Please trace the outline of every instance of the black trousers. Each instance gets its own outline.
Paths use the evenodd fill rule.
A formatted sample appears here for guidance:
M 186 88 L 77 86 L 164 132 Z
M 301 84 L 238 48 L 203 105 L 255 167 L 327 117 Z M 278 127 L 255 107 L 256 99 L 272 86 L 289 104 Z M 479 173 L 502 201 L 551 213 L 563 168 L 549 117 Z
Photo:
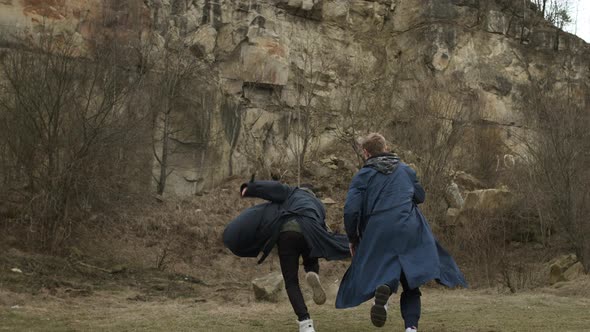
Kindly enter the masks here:
M 419 289 L 420 288 L 410 289 L 406 278 L 404 273 L 402 272 L 400 280 L 403 290 L 400 299 L 400 308 L 401 314 L 405 324 L 405 328 L 412 327 L 418 327 L 418 322 L 420 318 L 421 312 L 421 293 Z
M 309 257 L 311 251 L 303 235 L 298 232 L 287 231 L 280 234 L 278 241 L 278 249 L 281 269 L 284 280 L 287 293 L 291 304 L 300 322 L 310 318 L 307 307 L 300 289 L 298 273 L 299 269 L 299 258 L 302 257 L 305 272 L 314 272 L 319 273 L 319 263 L 318 258 L 313 258 Z

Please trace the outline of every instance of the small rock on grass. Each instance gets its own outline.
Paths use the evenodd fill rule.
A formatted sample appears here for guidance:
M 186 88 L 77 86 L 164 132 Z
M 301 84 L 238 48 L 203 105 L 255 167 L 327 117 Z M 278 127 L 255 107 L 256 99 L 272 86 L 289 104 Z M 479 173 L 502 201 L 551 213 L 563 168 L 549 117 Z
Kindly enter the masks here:
M 337 203 L 332 199 L 330 198 L 326 198 L 321 200 L 323 204 L 328 205 L 333 205 Z

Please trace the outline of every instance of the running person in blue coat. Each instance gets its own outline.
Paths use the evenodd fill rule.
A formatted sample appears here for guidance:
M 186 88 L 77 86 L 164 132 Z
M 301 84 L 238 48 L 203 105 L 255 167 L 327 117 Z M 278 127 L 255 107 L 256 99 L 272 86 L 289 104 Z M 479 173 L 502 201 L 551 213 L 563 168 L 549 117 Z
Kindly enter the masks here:
M 336 308 L 345 308 L 354 307 L 374 297 L 374 304 L 371 309 L 371 320 L 375 326 L 380 327 L 385 324 L 387 317 L 387 303 L 391 293 L 396 293 L 401 282 L 403 290 L 400 300 L 401 314 L 404 320 L 406 332 L 416 332 L 421 311 L 421 293 L 419 287 L 432 280 L 449 287 L 462 286 L 466 287 L 465 279 L 452 258 L 438 243 L 434 237 L 427 221 L 417 206 L 425 201 L 425 191 L 419 183 L 415 171 L 400 161 L 396 155 L 388 153 L 385 139 L 382 135 L 374 133 L 364 138 L 361 144 L 366 161 L 365 166 L 352 178 L 344 209 L 344 221 L 353 257 L 351 265 L 344 276 L 340 286 L 336 301 Z
M 268 201 L 246 209 L 227 226 L 223 235 L 224 244 L 236 255 L 242 257 L 256 257 L 262 252 L 259 264 L 263 262 L 276 244 L 278 248 L 279 260 L 287 294 L 297 318 L 300 332 L 316 332 L 299 286 L 299 259 L 302 258 L 307 282 L 313 290 L 313 299 L 316 304 L 323 304 L 326 300 L 326 294 L 320 283 L 318 257 L 330 260 L 338 260 L 350 257 L 346 236 L 332 233 L 325 224 L 326 211 L 323 205 L 308 186 L 292 187 L 273 181 L 256 181 L 252 180 L 248 183 L 243 184 L 240 189 L 241 196 L 259 198 Z

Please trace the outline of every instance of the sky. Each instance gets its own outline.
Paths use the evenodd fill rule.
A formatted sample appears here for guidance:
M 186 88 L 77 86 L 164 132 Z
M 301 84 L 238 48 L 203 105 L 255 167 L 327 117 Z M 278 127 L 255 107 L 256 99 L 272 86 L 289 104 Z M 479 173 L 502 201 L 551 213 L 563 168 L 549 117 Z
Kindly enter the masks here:
M 590 0 L 571 0 L 572 6 L 572 17 L 574 22 L 572 24 L 568 29 L 571 32 L 576 34 L 590 44 Z M 577 32 L 576 29 L 575 23 L 576 19 L 576 12 L 577 14 Z M 576 11 L 576 6 L 578 7 Z

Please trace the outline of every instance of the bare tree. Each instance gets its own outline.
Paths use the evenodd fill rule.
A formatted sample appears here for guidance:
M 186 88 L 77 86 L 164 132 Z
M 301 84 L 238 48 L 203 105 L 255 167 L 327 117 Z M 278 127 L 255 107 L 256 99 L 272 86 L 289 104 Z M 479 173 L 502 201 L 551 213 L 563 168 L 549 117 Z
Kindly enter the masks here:
M 479 106 L 478 98 L 469 89 L 461 87 L 449 88 L 446 84 L 438 82 L 427 82 L 416 87 L 408 102 L 403 107 L 390 128 L 394 142 L 405 150 L 414 152 L 419 158 L 417 162 L 420 171 L 421 181 L 431 197 L 425 207 L 431 220 L 435 222 L 443 216 L 445 211 L 441 211 L 439 207 L 445 205 L 440 203 L 444 198 L 444 193 L 450 182 L 450 170 L 453 166 L 454 157 L 458 148 L 462 142 L 463 136 L 471 121 L 471 116 Z
M 525 43 L 528 39 L 528 32 L 540 26 L 547 25 L 547 22 L 555 28 L 556 36 L 553 47 L 556 51 L 559 50 L 559 42 L 561 33 L 572 23 L 572 12 L 573 8 L 570 0 L 498 0 L 502 10 L 507 11 L 511 14 L 510 26 L 514 21 L 519 22 L 521 43 Z M 479 7 L 485 16 L 488 12 L 488 7 L 493 4 L 485 2 Z
M 0 128 L 2 145 L 11 162 L 12 175 L 10 181 L 26 199 L 22 217 L 29 225 L 30 234 L 38 247 L 53 250 L 58 249 L 71 233 L 80 212 L 87 211 L 96 205 L 116 198 L 117 191 L 123 193 L 127 187 L 121 180 L 126 169 L 132 163 L 136 140 L 140 137 L 143 114 L 128 106 L 142 80 L 142 75 L 126 61 L 130 59 L 129 50 L 111 41 L 99 41 L 93 46 L 97 53 L 84 56 L 73 34 L 55 32 L 51 27 L 43 26 L 33 38 L 5 54 L 0 63 L 0 69 L 4 77 L 0 84 Z
M 541 13 L 544 18 L 545 16 L 547 6 L 548 0 L 534 0 L 533 2 L 535 5 L 537 10 Z
M 335 55 L 321 45 L 318 35 L 314 35 L 308 29 L 307 36 L 303 38 L 302 48 L 300 54 L 300 67 L 295 67 L 293 71 L 295 75 L 294 79 L 295 89 L 295 105 L 291 112 L 289 130 L 290 134 L 294 134 L 288 145 L 297 160 L 297 171 L 298 185 L 301 181 L 301 173 L 305 165 L 306 157 L 319 137 L 322 130 L 325 126 L 328 107 L 326 100 L 318 95 L 325 88 L 320 85 L 326 80 L 334 64 Z
M 341 66 L 350 68 L 342 83 L 341 90 L 343 95 L 339 119 L 336 123 L 335 133 L 337 138 L 352 149 L 357 157 L 360 166 L 362 162 L 362 155 L 357 140 L 361 134 L 369 132 L 380 132 L 385 130 L 395 118 L 395 114 L 399 111 L 399 106 L 394 103 L 393 98 L 394 93 L 398 92 L 397 75 L 385 72 L 380 65 L 371 63 L 363 59 L 359 59 L 354 65 L 344 62 Z
M 159 195 L 164 194 L 168 177 L 174 172 L 177 167 L 173 162 L 173 157 L 183 151 L 188 152 L 200 151 L 201 155 L 200 165 L 204 163 L 205 153 L 211 134 L 210 124 L 214 106 L 211 97 L 215 96 L 215 82 L 209 81 L 210 85 L 206 86 L 206 66 L 188 51 L 182 48 L 175 48 L 171 45 L 173 42 L 169 37 L 163 49 L 158 51 L 151 70 L 149 92 L 149 106 L 151 111 L 154 134 L 153 145 L 153 155 L 159 167 L 158 175 L 153 176 L 157 186 L 156 190 Z M 191 182 L 197 179 L 186 179 Z
M 587 166 L 590 161 L 590 133 L 588 129 L 590 125 L 590 97 L 585 89 L 570 84 L 560 95 L 548 93 L 548 87 L 535 86 L 528 91 L 524 99 L 522 110 L 526 118 L 530 120 L 530 132 L 526 135 L 515 135 L 524 147 L 533 185 L 529 194 L 538 204 L 539 216 L 554 220 L 568 239 L 587 270 L 590 270 L 590 224 L 587 219 L 590 203 L 590 189 L 587 184 L 590 179 L 590 173 Z
M 554 25 L 555 29 L 556 36 L 555 37 L 554 50 L 557 51 L 559 50 L 560 36 L 566 26 L 572 22 L 571 14 L 571 8 L 569 0 L 551 0 L 549 10 L 545 12 L 545 18 Z

